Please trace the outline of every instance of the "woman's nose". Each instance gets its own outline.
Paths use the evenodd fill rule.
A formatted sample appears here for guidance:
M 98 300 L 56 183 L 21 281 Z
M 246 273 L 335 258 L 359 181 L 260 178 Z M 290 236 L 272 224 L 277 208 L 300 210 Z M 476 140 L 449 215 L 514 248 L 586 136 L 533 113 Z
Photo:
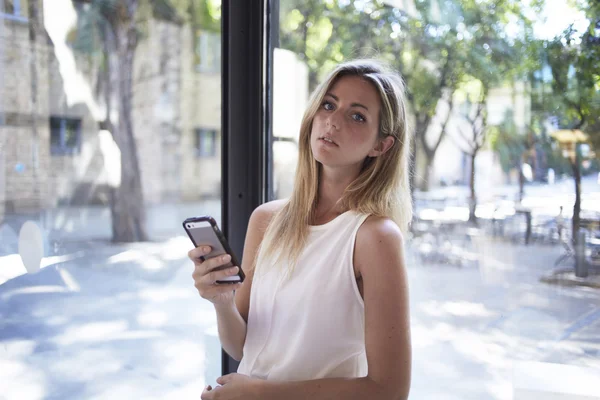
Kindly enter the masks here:
M 334 114 L 330 115 L 327 120 L 327 126 L 328 128 L 332 128 L 337 131 L 338 130 L 340 125 L 338 120 L 335 116 L 335 112 Z

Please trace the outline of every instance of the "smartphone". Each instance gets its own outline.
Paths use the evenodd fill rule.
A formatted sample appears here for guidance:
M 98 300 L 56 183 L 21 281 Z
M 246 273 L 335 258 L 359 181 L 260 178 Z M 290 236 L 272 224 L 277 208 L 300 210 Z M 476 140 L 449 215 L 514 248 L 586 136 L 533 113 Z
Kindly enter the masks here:
M 217 225 L 216 221 L 211 216 L 189 217 L 183 223 L 183 227 L 194 245 L 196 247 L 207 245 L 211 247 L 211 252 L 202 257 L 202 261 L 228 253 L 231 257 L 231 261 L 225 265 L 217 267 L 215 270 L 222 270 L 234 266 L 238 266 L 239 270 L 237 275 L 233 275 L 216 282 L 219 283 L 240 283 L 244 281 L 245 276 L 237 259 L 233 253 L 227 241 Z

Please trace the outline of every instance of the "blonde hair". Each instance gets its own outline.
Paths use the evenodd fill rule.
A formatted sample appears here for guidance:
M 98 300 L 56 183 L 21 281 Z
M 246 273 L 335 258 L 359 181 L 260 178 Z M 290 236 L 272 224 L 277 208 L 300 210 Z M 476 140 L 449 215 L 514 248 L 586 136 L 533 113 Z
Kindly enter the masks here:
M 339 203 L 343 210 L 351 210 L 362 213 L 391 218 L 405 233 L 412 218 L 412 203 L 409 186 L 409 176 L 408 163 L 410 147 L 410 137 L 407 127 L 404 83 L 400 75 L 377 60 L 355 60 L 339 64 L 315 90 L 310 99 L 302 120 L 299 139 L 299 155 L 293 191 L 291 197 L 278 213 L 274 215 L 265 233 L 261 246 L 262 256 L 267 257 L 277 254 L 275 263 L 281 260 L 281 255 L 286 254 L 291 262 L 291 269 L 295 265 L 305 245 L 309 230 L 309 226 L 313 220 L 317 203 L 321 165 L 313 157 L 310 142 L 313 120 L 323 101 L 325 95 L 338 79 L 345 76 L 358 76 L 371 83 L 378 93 L 381 101 L 381 111 L 379 117 L 379 140 L 392 135 L 395 139 L 394 143 L 388 151 L 377 157 L 367 157 L 359 175 L 346 189 Z

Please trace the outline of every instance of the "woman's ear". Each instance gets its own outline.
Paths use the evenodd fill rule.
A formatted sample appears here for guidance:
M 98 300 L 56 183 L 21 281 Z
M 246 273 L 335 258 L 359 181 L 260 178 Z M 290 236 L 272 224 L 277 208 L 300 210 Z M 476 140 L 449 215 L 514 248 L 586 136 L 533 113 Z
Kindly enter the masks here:
M 384 139 L 378 141 L 376 147 L 371 150 L 368 154 L 369 157 L 375 157 L 380 156 L 386 152 L 393 146 L 395 142 L 395 138 L 391 135 L 387 135 Z

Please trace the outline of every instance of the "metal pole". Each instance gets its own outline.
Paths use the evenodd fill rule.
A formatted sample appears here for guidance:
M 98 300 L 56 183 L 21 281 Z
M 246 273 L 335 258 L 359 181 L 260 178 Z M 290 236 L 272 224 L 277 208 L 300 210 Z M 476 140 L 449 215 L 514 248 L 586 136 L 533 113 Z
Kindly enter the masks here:
M 585 251 L 586 235 L 585 231 L 581 230 L 577 233 L 577 243 L 575 249 L 575 273 L 576 277 L 584 278 L 588 276 L 588 267 L 585 256 Z
M 4 50 L 5 41 L 4 34 L 4 26 L 5 22 L 3 18 L 0 17 L 0 223 L 4 220 L 5 214 L 6 189 L 5 176 L 5 163 L 6 161 L 4 156 L 5 152 L 4 145 L 5 147 L 5 140 L 4 136 L 6 131 L 3 127 L 5 123 L 4 118 L 5 109 L 4 82 L 5 73 L 4 68 L 5 53 Z
M 255 208 L 267 200 L 270 186 L 267 163 L 271 149 L 267 133 L 269 124 L 267 78 L 267 70 L 271 62 L 268 56 L 269 39 L 267 33 L 269 17 L 267 0 L 223 0 L 222 5 L 222 220 L 222 229 L 235 254 L 242 258 L 245 236 L 249 219 Z M 222 350 L 222 374 L 236 372 L 239 363 Z

